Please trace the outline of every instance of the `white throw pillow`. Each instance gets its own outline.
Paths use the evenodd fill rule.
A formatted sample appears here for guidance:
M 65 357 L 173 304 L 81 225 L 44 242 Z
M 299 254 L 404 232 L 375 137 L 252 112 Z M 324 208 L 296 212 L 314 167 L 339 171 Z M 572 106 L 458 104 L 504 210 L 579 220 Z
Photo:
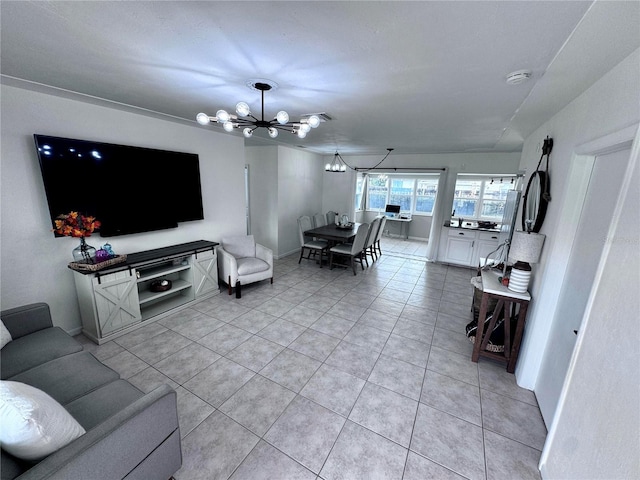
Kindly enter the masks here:
M 12 339 L 11 334 L 5 326 L 3 322 L 0 319 L 0 349 L 2 348 L 8 343 L 13 340 Z
M 38 460 L 54 452 L 85 433 L 84 428 L 57 402 L 46 393 L 34 387 L 22 383 L 11 381 L 0 381 L 0 441 L 4 450 L 18 458 L 26 460 Z

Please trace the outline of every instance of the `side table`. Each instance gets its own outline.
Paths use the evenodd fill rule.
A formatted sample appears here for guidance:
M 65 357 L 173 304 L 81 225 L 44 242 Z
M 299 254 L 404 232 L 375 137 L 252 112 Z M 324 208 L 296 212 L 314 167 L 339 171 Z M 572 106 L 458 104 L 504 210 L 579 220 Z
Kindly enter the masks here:
M 472 361 L 477 363 L 480 356 L 484 356 L 507 362 L 508 373 L 514 373 L 525 324 L 527 311 L 531 297 L 528 292 L 523 293 L 513 292 L 499 282 L 500 272 L 492 270 L 481 270 L 483 291 L 478 320 L 478 331 L 483 338 L 476 337 L 472 355 Z M 497 298 L 495 312 L 499 312 L 503 307 L 505 321 L 503 322 L 505 343 L 504 353 L 495 353 L 486 350 L 490 335 L 495 326 L 497 315 L 493 315 L 485 334 L 483 334 L 483 326 L 486 320 L 489 298 Z M 515 333 L 512 338 L 510 320 L 515 305 L 519 305 L 519 309 Z

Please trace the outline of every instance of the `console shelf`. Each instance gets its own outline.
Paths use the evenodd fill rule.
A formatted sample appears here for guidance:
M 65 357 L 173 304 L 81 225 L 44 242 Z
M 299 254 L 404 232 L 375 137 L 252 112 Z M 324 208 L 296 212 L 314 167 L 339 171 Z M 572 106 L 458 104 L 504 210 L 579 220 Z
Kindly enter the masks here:
M 97 272 L 83 272 L 73 271 L 83 324 L 83 333 L 95 342 L 100 344 L 139 328 L 144 324 L 156 320 L 198 301 L 219 293 L 217 270 L 217 257 L 215 249 L 216 242 L 200 241 L 127 255 L 127 261 Z M 150 286 L 152 280 L 169 279 L 172 284 L 169 290 L 158 292 L 151 291 Z

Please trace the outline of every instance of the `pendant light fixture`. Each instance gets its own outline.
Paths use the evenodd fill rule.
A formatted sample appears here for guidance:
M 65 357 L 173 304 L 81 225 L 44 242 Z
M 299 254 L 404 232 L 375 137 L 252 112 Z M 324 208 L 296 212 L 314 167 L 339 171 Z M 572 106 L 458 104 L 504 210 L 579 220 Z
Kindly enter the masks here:
M 391 153 L 395 149 L 391 148 L 387 148 L 387 153 L 382 160 L 377 163 L 374 167 L 366 168 L 352 167 L 346 164 L 344 160 L 336 150 L 333 161 L 325 165 L 325 171 L 330 172 L 338 173 L 342 173 L 346 172 L 347 168 L 357 171 L 361 171 L 365 172 L 368 171 L 373 170 L 379 166 Z
M 308 132 L 313 128 L 317 128 L 321 121 L 319 116 L 314 114 L 303 116 L 299 122 L 290 122 L 288 113 L 283 110 L 278 112 L 273 119 L 265 120 L 264 107 L 264 92 L 278 86 L 273 82 L 262 80 L 263 81 L 248 82 L 249 86 L 261 92 L 262 107 L 261 118 L 256 118 L 251 112 L 249 105 L 242 101 L 236 104 L 236 115 L 233 115 L 222 109 L 217 111 L 215 116 L 210 116 L 205 113 L 199 113 L 196 117 L 197 122 L 202 125 L 207 125 L 212 122 L 221 123 L 225 131 L 231 132 L 236 128 L 242 128 L 245 137 L 249 139 L 257 128 L 266 128 L 271 138 L 277 138 L 280 129 L 295 134 L 300 138 L 305 138 Z

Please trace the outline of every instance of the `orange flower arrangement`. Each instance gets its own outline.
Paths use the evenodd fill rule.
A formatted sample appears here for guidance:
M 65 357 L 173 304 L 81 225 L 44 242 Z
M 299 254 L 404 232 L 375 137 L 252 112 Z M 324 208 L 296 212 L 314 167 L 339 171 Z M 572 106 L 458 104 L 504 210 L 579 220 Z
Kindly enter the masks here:
M 68 214 L 61 214 L 55 221 L 55 228 L 52 230 L 57 234 L 65 236 L 69 236 L 77 238 L 88 237 L 97 229 L 101 226 L 101 222 L 92 216 L 85 216 L 78 213 L 78 212 L 73 211 Z

